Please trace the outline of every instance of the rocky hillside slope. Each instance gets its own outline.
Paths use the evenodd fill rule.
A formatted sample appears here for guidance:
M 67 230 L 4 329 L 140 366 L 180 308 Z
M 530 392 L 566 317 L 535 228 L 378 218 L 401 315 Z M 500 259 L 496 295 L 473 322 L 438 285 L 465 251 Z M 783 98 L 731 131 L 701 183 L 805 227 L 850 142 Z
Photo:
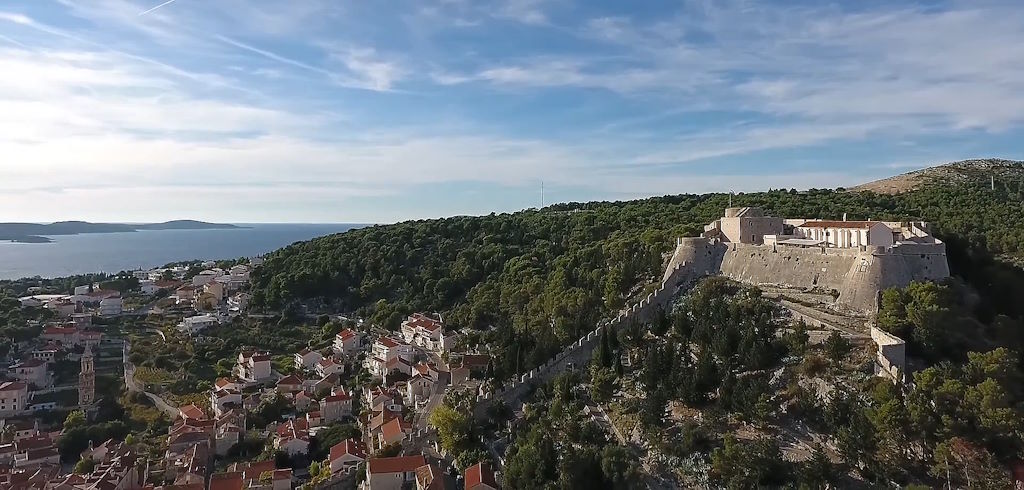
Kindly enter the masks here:
M 920 188 L 924 184 L 938 181 L 946 183 L 987 182 L 993 175 L 997 180 L 1003 177 L 1019 177 L 1024 174 L 1024 162 L 1011 160 L 997 159 L 972 159 L 939 165 L 859 185 L 848 190 L 855 191 L 870 191 L 883 194 L 898 194 Z

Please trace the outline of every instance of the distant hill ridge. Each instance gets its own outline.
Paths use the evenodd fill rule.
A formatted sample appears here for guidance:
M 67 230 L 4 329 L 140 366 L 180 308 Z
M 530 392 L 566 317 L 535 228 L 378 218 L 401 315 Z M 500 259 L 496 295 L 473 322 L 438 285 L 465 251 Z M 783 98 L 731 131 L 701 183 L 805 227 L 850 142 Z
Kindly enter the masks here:
M 61 221 L 48 224 L 30 223 L 0 223 L 0 240 L 28 243 L 44 243 L 52 241 L 45 236 L 50 236 L 101 233 L 133 232 L 145 230 L 231 229 L 240 227 L 232 224 L 214 223 L 192 220 L 174 220 L 160 223 L 138 224 L 106 223 L 94 223 L 82 221 Z
M 1024 161 L 990 158 L 988 159 L 972 159 L 952 162 L 919 170 L 863 184 L 850 188 L 851 191 L 870 191 L 883 194 L 897 194 L 917 189 L 925 184 L 934 182 L 949 183 L 987 182 L 993 175 L 997 180 L 1001 177 L 1021 177 L 1024 173 Z

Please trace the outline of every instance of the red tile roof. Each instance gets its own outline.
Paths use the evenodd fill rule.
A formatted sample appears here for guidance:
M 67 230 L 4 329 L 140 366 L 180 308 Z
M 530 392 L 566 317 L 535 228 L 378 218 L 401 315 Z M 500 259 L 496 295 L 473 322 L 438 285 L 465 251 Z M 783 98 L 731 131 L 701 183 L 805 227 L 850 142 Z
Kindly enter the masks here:
M 13 382 L 5 382 L 0 385 L 0 392 L 7 391 L 19 391 L 25 389 L 27 389 L 27 385 L 24 383 L 15 381 Z
M 352 330 L 350 329 L 345 329 L 338 333 L 337 337 L 341 338 L 343 341 L 356 337 L 357 334 Z
M 243 477 L 242 472 L 235 472 L 215 474 L 211 476 L 209 487 L 210 490 L 241 490 Z
M 404 437 L 404 433 L 412 429 L 411 424 L 402 420 L 397 417 L 390 420 L 381 426 L 381 431 L 385 439 L 391 441 L 397 438 Z
M 352 398 L 349 394 L 342 390 L 335 394 L 330 395 L 325 398 L 324 402 L 328 403 L 339 402 L 349 400 Z
M 278 438 L 287 439 L 294 439 L 309 440 L 308 428 L 309 429 L 308 421 L 302 417 L 297 419 L 294 419 L 279 425 L 276 430 Z
M 424 490 L 446 490 L 443 474 L 437 465 L 433 464 L 429 464 L 417 468 L 416 473 L 417 488 Z
M 331 447 L 329 460 L 333 461 L 347 454 L 354 456 L 360 459 L 365 460 L 367 456 L 366 445 L 360 441 L 349 438 Z
M 879 221 L 841 221 L 819 220 L 811 220 L 803 223 L 800 227 L 815 228 L 854 228 L 865 229 L 880 223 Z
M 407 472 L 412 472 L 421 466 L 426 464 L 425 458 L 421 455 L 384 458 L 370 458 L 367 463 L 368 472 L 372 474 Z
M 389 337 L 382 337 L 377 341 L 389 349 L 397 346 L 401 344 L 393 339 Z
M 491 356 L 484 354 L 466 354 L 462 356 L 461 365 L 468 368 L 475 369 L 481 369 L 486 368 Z
M 236 467 L 235 469 L 242 472 L 243 478 L 248 479 L 258 479 L 261 474 L 268 471 L 272 471 L 276 470 L 276 466 L 274 460 L 268 460 L 249 464 L 244 466 Z
M 481 462 L 469 467 L 465 471 L 465 489 L 470 490 L 482 484 L 485 484 L 495 488 L 498 488 L 493 472 L 487 464 Z
M 195 419 L 202 420 L 206 419 L 206 415 L 204 411 L 195 405 L 191 404 L 179 408 L 182 417 L 186 419 Z
M 414 328 L 422 328 L 431 331 L 436 330 L 441 327 L 441 323 L 425 315 L 417 313 L 410 316 L 406 321 L 408 325 Z
M 282 378 L 277 382 L 277 386 L 290 385 L 301 385 L 304 381 L 296 375 L 289 375 Z
M 15 367 L 27 367 L 29 368 L 42 366 L 46 364 L 46 362 L 40 359 L 32 358 L 24 361 L 19 362 Z

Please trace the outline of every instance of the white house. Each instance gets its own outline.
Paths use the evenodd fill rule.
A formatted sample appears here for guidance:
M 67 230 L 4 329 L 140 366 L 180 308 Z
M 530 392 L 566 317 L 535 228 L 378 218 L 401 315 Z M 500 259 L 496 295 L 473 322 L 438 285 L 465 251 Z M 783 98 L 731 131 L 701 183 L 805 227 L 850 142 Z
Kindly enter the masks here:
M 11 372 L 18 380 L 40 388 L 45 388 L 51 386 L 51 380 L 47 371 L 47 363 L 39 359 L 27 359 L 11 367 Z
M 25 297 L 19 298 L 22 307 L 42 307 L 44 303 L 43 301 L 33 296 L 27 296 Z
M 263 353 L 252 351 L 243 351 L 239 354 L 235 370 L 238 377 L 247 382 L 253 383 L 265 381 L 272 376 L 271 361 L 271 357 L 269 353 Z
M 122 298 L 118 297 L 111 297 L 100 300 L 98 314 L 104 317 L 117 316 L 122 314 L 123 304 Z
M 215 387 L 211 392 L 211 408 L 216 416 L 220 416 L 234 408 L 242 406 L 242 395 L 240 390 L 236 388 L 223 388 L 219 389 Z
M 304 348 L 295 354 L 294 359 L 296 369 L 305 370 L 311 370 L 315 368 L 316 364 L 322 360 L 323 356 L 318 352 L 308 348 Z
M 346 417 L 352 417 L 352 396 L 342 388 L 337 388 L 321 401 L 321 415 L 323 423 L 329 423 L 341 420 Z
M 305 418 L 298 418 L 286 422 L 277 426 L 276 436 L 274 440 L 274 445 L 276 449 L 286 452 L 289 456 L 293 456 L 301 454 L 307 454 L 310 441 L 309 427 Z
M 192 278 L 193 286 L 197 287 L 201 287 L 214 281 L 216 277 L 224 275 L 224 271 L 217 269 L 213 270 L 204 270 Z
M 77 345 L 80 341 L 80 331 L 75 327 L 70 327 L 48 326 L 50 327 L 45 327 L 39 337 L 45 340 L 60 342 L 62 345 L 69 346 Z
M 189 335 L 193 335 L 206 329 L 216 325 L 220 322 L 215 316 L 208 314 L 187 317 L 178 325 L 178 330 Z
M 248 293 L 238 293 L 229 297 L 227 301 L 228 306 L 230 311 L 239 312 L 243 311 L 247 308 L 249 301 L 251 297 Z
M 41 360 L 47 363 L 53 362 L 63 349 L 61 345 L 51 341 L 45 345 L 31 351 L 32 358 Z
M 366 460 L 367 456 L 367 450 L 365 444 L 355 439 L 349 438 L 331 447 L 329 458 L 329 464 L 332 475 L 350 471 Z
M 427 347 L 428 345 L 438 341 L 443 328 L 442 323 L 421 313 L 415 313 L 407 318 L 401 325 L 401 330 L 402 336 L 406 342 L 416 345 Z
M 332 357 L 322 359 L 315 364 L 315 371 L 318 376 L 322 378 L 332 374 L 344 372 L 344 364 L 338 362 Z
M 414 357 L 414 350 L 409 344 L 395 340 L 389 337 L 381 337 L 372 345 L 372 353 L 373 357 L 377 357 L 387 361 L 399 357 L 410 360 Z
M 420 455 L 383 458 L 371 458 L 367 460 L 366 469 L 366 481 L 372 490 L 399 490 L 408 485 L 412 486 L 415 481 L 416 469 L 427 464 L 424 456 Z
M 424 400 L 428 398 L 433 394 L 434 380 L 426 376 L 419 374 L 417 374 L 407 381 L 407 393 L 409 400 L 413 401 Z
M 350 329 L 344 329 L 336 335 L 333 345 L 333 351 L 339 355 L 349 356 L 362 348 L 361 336 L 356 332 Z
M 0 416 L 9 416 L 16 415 L 25 410 L 28 402 L 28 387 L 25 382 L 10 381 L 0 384 Z

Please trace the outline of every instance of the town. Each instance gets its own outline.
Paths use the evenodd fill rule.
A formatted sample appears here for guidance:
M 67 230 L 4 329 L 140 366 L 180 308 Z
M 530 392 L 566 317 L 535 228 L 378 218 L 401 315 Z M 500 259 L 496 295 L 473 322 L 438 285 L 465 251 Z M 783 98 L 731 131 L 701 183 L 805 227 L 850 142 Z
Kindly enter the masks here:
M 65 293 L 34 288 L 19 300 L 21 310 L 36 312 L 39 335 L 11 345 L 5 379 L 0 386 L 0 486 L 7 488 L 126 489 L 137 488 L 286 490 L 294 487 L 394 489 L 499 488 L 489 463 L 477 461 L 455 472 L 429 419 L 446 395 L 463 394 L 475 398 L 488 390 L 483 381 L 491 358 L 466 346 L 462 335 L 434 314 L 413 313 L 393 332 L 384 331 L 361 320 L 337 315 L 318 322 L 335 330 L 327 339 L 288 353 L 274 353 L 245 345 L 237 347 L 230 370 L 212 380 L 205 392 L 177 398 L 154 373 L 159 369 L 138 365 L 140 336 L 169 344 L 202 345 L 210 341 L 209 331 L 241 321 L 247 306 L 249 274 L 263 260 L 257 257 L 220 267 L 212 261 L 122 274 L 111 280 L 80 285 Z M 87 445 L 70 454 L 72 433 L 109 408 L 116 397 L 127 397 L 151 408 L 167 424 L 152 446 L 142 449 L 139 435 L 89 431 L 78 438 Z M 263 448 L 255 454 L 246 451 L 253 444 Z

